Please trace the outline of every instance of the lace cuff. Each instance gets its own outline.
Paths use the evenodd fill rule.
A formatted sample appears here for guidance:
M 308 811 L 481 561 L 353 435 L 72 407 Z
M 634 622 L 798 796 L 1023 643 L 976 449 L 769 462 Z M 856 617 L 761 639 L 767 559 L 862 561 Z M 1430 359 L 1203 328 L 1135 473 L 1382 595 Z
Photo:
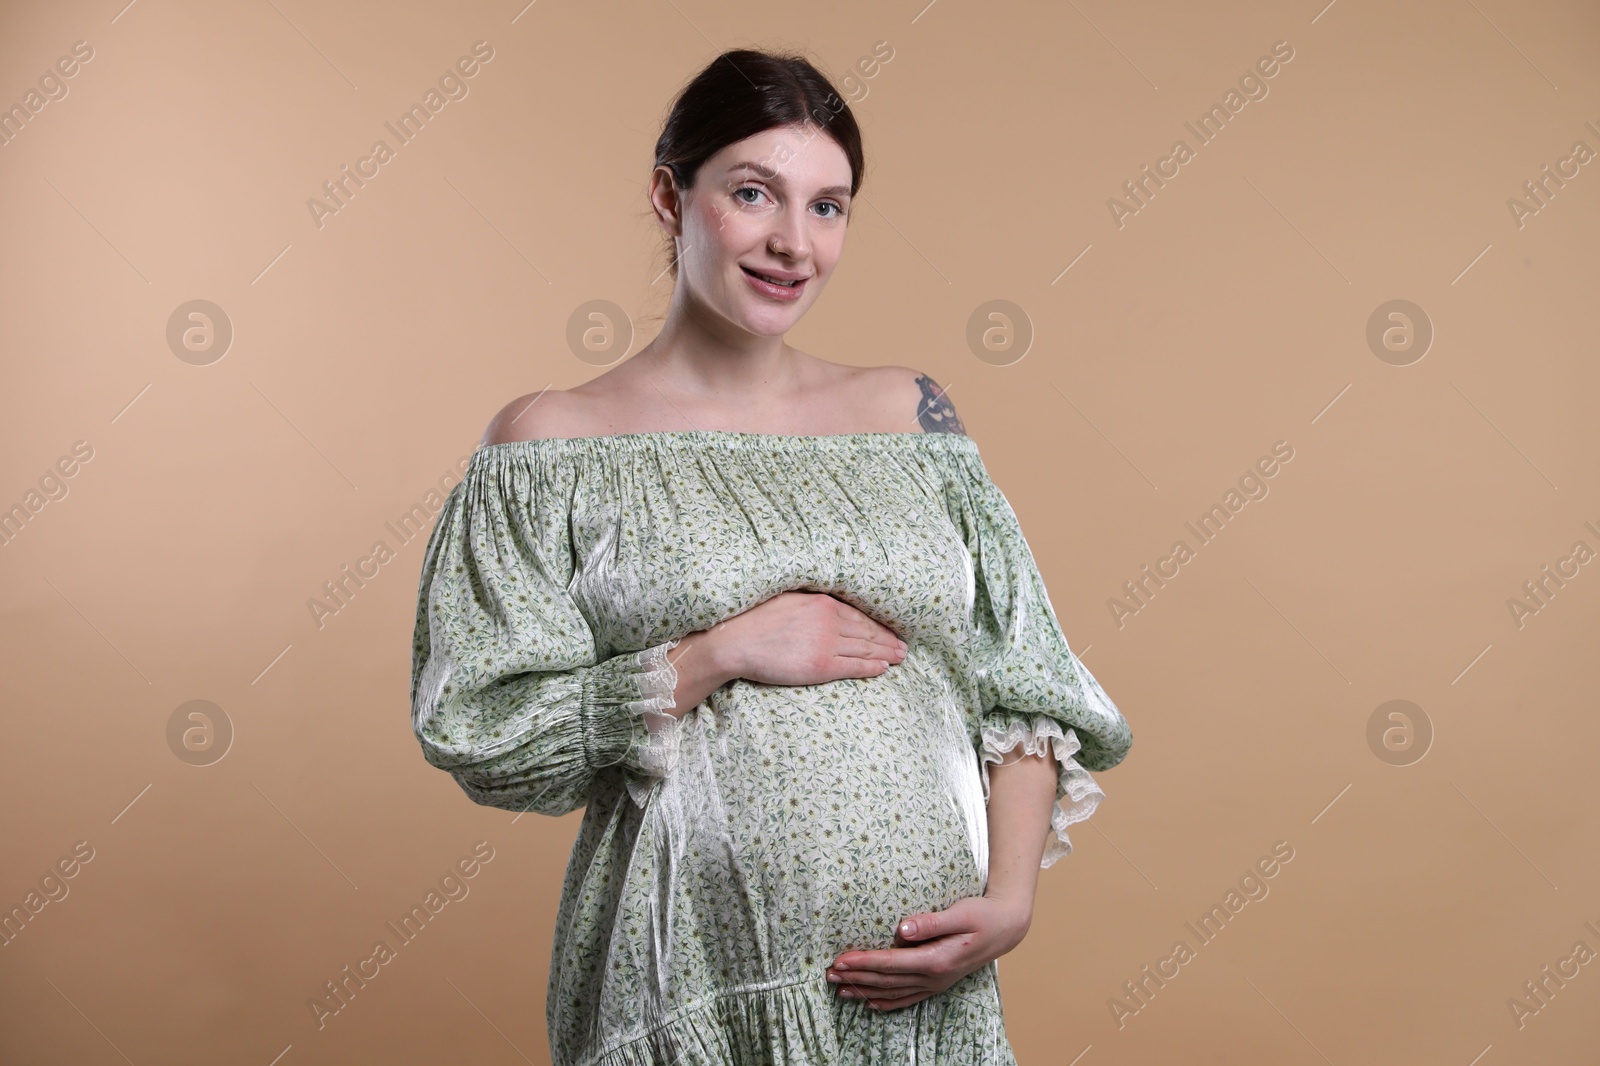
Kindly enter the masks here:
M 653 788 L 675 768 L 679 753 L 679 718 L 665 712 L 676 707 L 677 670 L 666 654 L 679 643 L 680 637 L 628 655 L 619 655 L 603 663 L 586 677 L 582 706 L 585 746 L 595 766 L 619 766 L 625 770 L 625 784 L 634 803 L 643 808 Z
M 1051 829 L 1041 860 L 1041 868 L 1047 868 L 1071 853 L 1072 847 L 1066 831 L 1068 826 L 1089 818 L 1104 797 L 1103 791 L 1087 771 L 1071 756 L 1080 750 L 1080 741 L 1075 731 L 1046 716 L 1028 718 L 992 714 L 982 725 L 980 764 L 984 802 L 989 800 L 989 764 L 1010 765 L 1026 756 L 1052 753 L 1058 765 L 1057 801 L 1051 815 Z

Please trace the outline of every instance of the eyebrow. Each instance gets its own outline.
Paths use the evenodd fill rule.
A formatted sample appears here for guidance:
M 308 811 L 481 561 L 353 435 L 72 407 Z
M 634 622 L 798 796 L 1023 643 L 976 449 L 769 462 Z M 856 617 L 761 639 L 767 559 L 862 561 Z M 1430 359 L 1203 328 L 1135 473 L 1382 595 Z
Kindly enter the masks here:
M 753 172 L 764 179 L 782 187 L 786 187 L 786 181 L 779 172 L 755 162 L 744 161 L 729 166 L 729 175 L 741 171 L 748 171 Z M 849 197 L 851 192 L 848 186 L 834 185 L 818 190 L 818 195 L 827 195 Z

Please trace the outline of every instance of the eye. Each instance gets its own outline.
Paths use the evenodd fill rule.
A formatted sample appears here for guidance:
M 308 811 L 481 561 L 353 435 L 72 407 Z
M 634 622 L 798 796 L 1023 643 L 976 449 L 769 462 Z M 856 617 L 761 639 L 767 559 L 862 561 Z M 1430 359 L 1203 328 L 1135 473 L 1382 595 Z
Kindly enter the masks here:
M 741 194 L 748 191 L 762 195 L 765 195 L 759 187 L 752 185 L 745 185 L 736 189 L 733 194 L 738 199 Z M 752 205 L 756 202 L 753 200 L 741 199 L 740 202 L 748 205 Z
M 843 217 L 844 212 L 842 207 L 837 203 L 833 201 L 825 201 L 816 206 L 823 207 L 830 207 L 834 209 L 834 213 L 824 217 L 832 219 Z

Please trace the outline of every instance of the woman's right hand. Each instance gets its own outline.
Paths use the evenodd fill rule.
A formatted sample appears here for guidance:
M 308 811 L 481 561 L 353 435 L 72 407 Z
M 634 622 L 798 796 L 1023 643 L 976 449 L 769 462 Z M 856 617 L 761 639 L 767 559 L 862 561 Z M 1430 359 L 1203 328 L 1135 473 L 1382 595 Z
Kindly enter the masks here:
M 889 628 L 851 605 L 824 592 L 788 591 L 774 596 L 716 626 L 729 662 L 739 677 L 764 684 L 793 686 L 818 684 L 840 679 L 873 677 L 903 660 L 907 645 Z

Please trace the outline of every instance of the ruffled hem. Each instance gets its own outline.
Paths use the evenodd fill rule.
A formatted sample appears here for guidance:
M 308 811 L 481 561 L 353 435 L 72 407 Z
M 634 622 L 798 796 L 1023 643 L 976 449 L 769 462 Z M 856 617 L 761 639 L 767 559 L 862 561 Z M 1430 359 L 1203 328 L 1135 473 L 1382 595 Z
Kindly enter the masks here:
M 950 991 L 897 1010 L 881 1011 L 860 1002 L 838 998 L 822 975 L 766 987 L 722 993 L 680 1010 L 647 1031 L 596 1053 L 570 1058 L 553 1048 L 555 1066 L 749 1066 L 753 1063 L 781 1063 L 785 1066 L 872 1066 L 892 1062 L 958 1063 L 962 1066 L 1017 1066 L 998 1008 Z
M 984 802 L 989 802 L 989 764 L 1007 765 L 1028 756 L 1052 753 L 1059 767 L 1056 804 L 1051 813 L 1051 829 L 1041 860 L 1042 869 L 1071 854 L 1072 846 L 1067 834 L 1067 827 L 1090 817 L 1104 797 L 1103 791 L 1086 769 L 1072 757 L 1080 748 L 1080 741 L 1073 728 L 1065 728 L 1054 719 L 1042 715 L 1031 719 L 1013 718 L 1004 726 L 987 720 L 982 727 L 980 764 Z
M 643 807 L 656 784 L 676 767 L 679 751 L 679 719 L 664 712 L 674 708 L 678 673 L 667 653 L 679 643 L 679 637 L 633 653 L 619 654 L 586 671 L 581 702 L 585 747 L 596 767 L 615 766 L 623 770 L 628 792 L 638 806 Z
M 679 674 L 667 653 L 679 643 L 679 638 L 640 651 L 639 699 L 629 702 L 624 709 L 642 718 L 648 735 L 642 743 L 636 744 L 632 754 L 638 773 L 629 775 L 626 780 L 628 791 L 636 806 L 643 807 L 654 787 L 676 767 L 680 751 L 680 718 L 665 711 L 676 708 L 675 695 Z

